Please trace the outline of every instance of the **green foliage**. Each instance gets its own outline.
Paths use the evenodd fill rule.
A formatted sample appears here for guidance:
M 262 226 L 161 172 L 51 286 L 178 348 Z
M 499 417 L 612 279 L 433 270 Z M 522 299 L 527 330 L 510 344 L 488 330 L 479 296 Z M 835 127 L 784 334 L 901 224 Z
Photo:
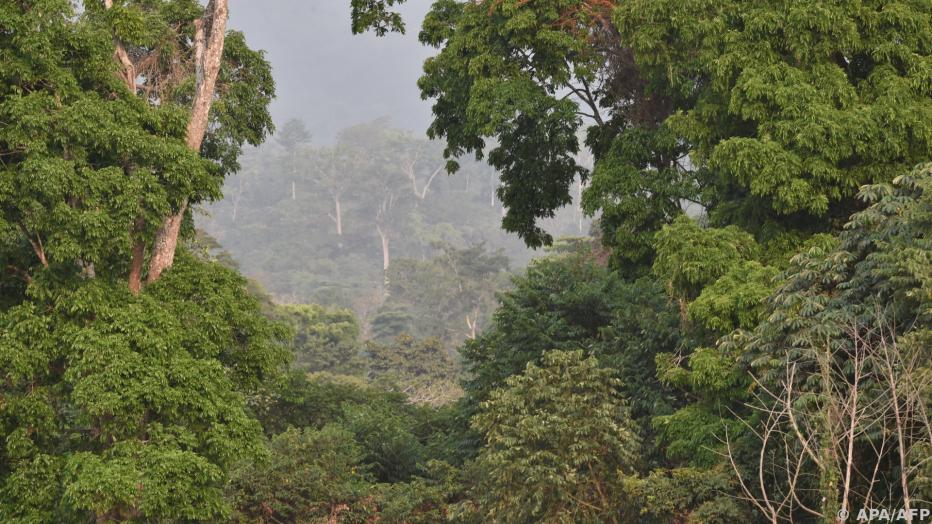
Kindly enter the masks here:
M 790 2 L 725 2 L 710 6 L 703 2 L 643 1 L 616 3 L 567 0 L 540 2 L 507 1 L 484 4 L 446 0 L 435 2 L 423 25 L 421 40 L 441 50 L 426 62 L 420 84 L 422 95 L 435 101 L 431 134 L 446 139 L 448 157 L 484 153 L 490 141 L 489 162 L 504 173 L 503 199 L 510 212 L 504 224 L 534 244 L 549 240 L 533 223 L 567 200 L 570 181 L 582 168 L 569 160 L 579 145 L 568 137 L 587 119 L 587 145 L 597 159 L 584 201 L 589 214 L 601 213 L 602 241 L 614 248 L 613 259 L 624 274 L 639 275 L 653 261 L 652 235 L 677 216 L 685 204 L 705 212 L 715 226 L 737 225 L 768 241 L 767 232 L 804 233 L 838 230 L 857 205 L 853 198 L 860 184 L 890 181 L 900 171 L 929 158 L 932 142 L 928 63 L 932 9 L 914 1 L 845 3 L 815 8 Z
M 673 116 L 667 124 L 693 145 L 692 161 L 719 171 L 723 187 L 739 188 L 778 216 L 796 213 L 845 219 L 851 198 L 861 183 L 890 181 L 899 171 L 929 157 L 932 145 L 928 59 L 932 44 L 929 38 L 932 8 L 921 2 L 850 2 L 813 6 L 788 2 L 722 3 L 634 1 L 621 4 L 612 17 L 623 41 L 630 45 L 640 65 L 665 76 L 671 90 L 695 91 L 694 105 Z
M 655 470 L 645 477 L 625 479 L 625 490 L 634 506 L 640 508 L 641 519 L 651 523 L 728 524 L 735 522 L 750 522 L 751 518 L 739 505 L 737 501 L 731 494 L 735 488 L 735 481 L 730 472 L 722 469 L 676 468 L 669 470 Z
M 387 402 L 396 406 L 403 406 L 406 401 L 404 395 L 397 393 L 391 393 L 375 388 L 369 387 L 361 379 L 322 373 L 310 375 L 293 370 L 283 380 L 268 387 L 265 391 L 251 399 L 253 409 L 268 434 L 278 434 L 291 426 L 321 428 L 329 422 L 341 420 L 344 414 L 344 405 L 364 405 L 381 402 Z
M 276 316 L 291 325 L 294 331 L 293 347 L 296 368 L 310 372 L 327 372 L 346 375 L 357 374 L 362 370 L 360 332 L 360 328 L 353 312 L 346 309 L 334 309 L 313 305 L 283 305 L 276 308 Z
M 175 105 L 151 106 L 128 94 L 114 74 L 112 35 L 95 23 L 75 14 L 69 2 L 47 2 L 23 8 L 6 5 L 0 12 L 5 27 L 16 29 L 0 35 L 0 51 L 3 55 L 0 70 L 0 116 L 6 123 L 0 133 L 0 151 L 2 155 L 0 191 L 0 260 L 5 268 L 4 287 L 20 296 L 24 287 L 10 280 L 28 280 L 45 259 L 49 267 L 73 276 L 91 263 L 98 275 L 113 277 L 123 274 L 128 260 L 133 220 L 140 215 L 155 224 L 182 195 L 197 198 L 218 195 L 219 183 L 210 164 L 187 149 L 183 140 L 187 113 Z
M 764 424 L 742 404 L 759 391 L 747 370 L 774 391 L 781 391 L 789 361 L 805 394 L 799 413 L 817 416 L 827 394 L 817 365 L 820 347 L 840 356 L 860 342 L 881 343 L 880 333 L 895 333 L 900 348 L 920 348 L 927 339 L 929 316 L 928 166 L 897 176 L 932 154 L 929 66 L 932 8 L 913 1 L 806 5 L 790 2 L 597 2 L 571 1 L 474 3 L 440 0 L 425 19 L 421 40 L 440 49 L 426 64 L 420 86 L 423 96 L 434 99 L 432 134 L 446 140 L 448 158 L 473 153 L 503 172 L 503 201 L 510 210 L 504 224 L 533 243 L 548 241 L 534 223 L 567 196 L 569 180 L 581 171 L 570 159 L 579 145 L 567 137 L 591 118 L 585 142 L 595 157 L 592 181 L 583 198 L 586 212 L 599 215 L 603 242 L 611 248 L 612 270 L 587 273 L 556 257 L 536 264 L 507 292 L 486 333 L 465 345 L 467 407 L 505 392 L 507 381 L 549 349 L 580 349 L 622 372 L 653 377 L 631 389 L 657 433 L 646 439 L 667 457 L 656 462 L 699 493 L 707 486 L 723 487 L 722 432 L 731 433 L 741 472 L 756 472 L 749 438 Z M 691 498 L 671 494 L 647 517 L 662 521 L 729 522 L 751 518 L 746 509 L 714 496 Z M 680 325 L 671 324 L 670 304 L 650 292 L 632 300 L 631 289 L 650 289 L 647 268 L 679 305 Z M 852 363 L 840 357 L 828 364 L 844 386 L 851 381 Z M 877 448 L 877 434 L 866 429 L 855 455 L 868 455 Z M 780 464 L 767 464 L 771 494 L 779 494 Z M 821 490 L 831 490 L 839 478 L 819 474 Z M 879 387 L 874 376 L 867 387 L 875 394 Z M 696 469 L 676 470 L 683 462 Z
M 435 337 L 445 341 L 452 346 L 467 338 L 474 337 L 485 325 L 495 305 L 495 293 L 505 287 L 508 261 L 502 252 L 488 253 L 482 245 L 460 250 L 447 245 L 439 247 L 437 256 L 430 260 L 401 259 L 396 261 L 388 271 L 389 295 L 372 322 L 377 339 L 405 332 L 420 337 Z
M 379 518 L 391 522 L 433 522 L 462 491 L 459 469 L 449 464 L 456 463 L 455 430 L 456 407 L 433 408 L 413 405 L 403 394 L 391 392 L 359 380 L 319 373 L 309 377 L 295 372 L 273 392 L 260 397 L 254 406 L 266 431 L 273 434 L 269 460 L 245 461 L 239 466 L 230 494 L 238 510 L 237 518 L 283 519 L 290 514 L 295 516 L 340 514 L 340 518 L 352 522 L 378 514 Z M 329 473 L 321 477 L 320 468 Z M 321 446 L 319 453 L 311 446 Z M 308 444 L 295 444 L 296 439 Z M 334 479 L 334 487 L 326 479 Z
M 501 173 L 502 185 L 497 192 L 508 211 L 501 223 L 505 229 L 519 234 L 529 246 L 549 245 L 553 238 L 536 224 L 536 219 L 553 216 L 555 210 L 570 202 L 569 189 L 575 178 L 586 176 L 573 157 L 579 150 L 577 131 L 581 125 L 577 104 L 555 94 L 566 87 L 571 79 L 594 80 L 592 64 L 595 53 L 588 47 L 585 37 L 563 30 L 562 26 L 584 21 L 585 15 L 582 10 L 564 19 L 564 11 L 579 2 L 560 0 L 537 1 L 532 9 L 520 0 L 507 0 L 485 4 L 444 0 L 435 3 L 425 20 L 419 39 L 426 44 L 441 48 L 438 55 L 427 60 L 419 84 L 423 98 L 436 98 L 433 108 L 434 120 L 427 132 L 431 138 L 443 137 L 446 141 L 445 157 L 453 159 L 472 152 L 478 159 L 487 156 L 489 163 Z M 459 164 L 451 159 L 448 169 L 455 172 Z M 486 152 L 486 141 L 494 142 Z
M 420 403 L 443 403 L 455 399 L 460 391 L 455 381 L 457 366 L 438 338 L 416 339 L 406 334 L 401 334 L 388 344 L 373 341 L 367 342 L 366 349 L 368 360 L 368 377 L 386 387 L 404 392 L 414 401 Z
M 0 313 L 0 366 L 4 371 L 0 411 L 0 432 L 4 441 L 0 473 L 0 507 L 5 519 L 75 521 L 91 515 L 114 519 L 147 518 L 207 519 L 225 514 L 222 492 L 227 473 L 236 459 L 261 453 L 261 427 L 248 413 L 243 395 L 277 372 L 286 357 L 279 330 L 261 316 L 258 301 L 245 292 L 245 281 L 226 268 L 181 255 L 174 270 L 145 293 L 133 298 L 122 282 L 110 283 L 100 277 L 57 286 L 49 279 L 36 280 L 29 288 L 31 299 Z M 44 488 L 34 491 L 27 488 L 40 479 Z
M 660 416 L 653 421 L 653 425 L 666 458 L 676 463 L 702 468 L 708 468 L 720 462 L 723 445 L 717 436 L 725 434 L 727 425 L 738 426 L 733 420 L 723 418 L 723 413 L 714 406 L 695 404 L 690 404 L 670 415 Z
M 249 48 L 243 34 L 238 31 L 228 31 L 225 37 L 222 62 L 217 81 L 219 95 L 212 104 L 209 117 L 210 125 L 201 149 L 201 155 L 217 162 L 225 176 L 240 170 L 239 158 L 244 145 L 259 146 L 275 128 L 268 108 L 275 95 L 275 87 L 270 64 L 266 59 L 263 51 L 257 51 Z
M 733 226 L 722 228 L 703 228 L 695 221 L 682 214 L 672 224 L 665 226 L 657 233 L 655 241 L 656 257 L 653 267 L 653 273 L 667 284 L 673 296 L 691 300 L 698 296 L 703 287 L 715 281 L 741 262 L 754 259 L 758 254 L 759 248 L 752 236 Z
M 612 323 L 616 297 L 620 296 L 621 281 L 605 267 L 596 263 L 587 252 L 554 256 L 536 260 L 528 267 L 525 275 L 513 278 L 513 288 L 500 295 L 501 304 L 493 317 L 492 325 L 474 341 L 467 341 L 462 351 L 468 367 L 467 390 L 482 401 L 493 388 L 502 386 L 507 378 L 521 372 L 529 362 L 538 362 L 544 352 L 551 349 L 571 350 L 591 347 L 599 338 L 601 329 Z
M 361 33 L 371 29 L 377 36 L 382 36 L 389 32 L 404 32 L 404 22 L 398 13 L 391 11 L 391 7 L 402 4 L 405 0 L 350 0 L 351 9 L 352 29 L 353 33 Z
M 444 462 L 438 461 L 429 461 L 426 465 L 426 475 L 404 483 L 395 483 L 384 486 L 380 494 L 379 520 L 383 522 L 405 524 L 432 524 L 453 519 L 448 507 L 461 494 L 460 471 Z
M 776 268 L 762 265 L 755 261 L 746 261 L 730 268 L 726 273 L 709 285 L 703 288 L 700 294 L 687 308 L 690 319 L 703 325 L 709 331 L 724 335 L 737 328 L 751 329 L 761 320 L 765 311 L 766 301 L 773 290 L 773 282 L 778 273 Z
M 370 488 L 369 477 L 361 463 L 363 454 L 350 432 L 335 424 L 329 424 L 320 429 L 307 428 L 301 429 L 292 428 L 272 438 L 269 445 L 270 455 L 268 460 L 255 466 L 238 471 L 230 487 L 230 497 L 236 509 L 232 517 L 232 522 L 322 522 L 336 513 L 342 522 L 363 522 L 369 513 L 364 501 Z
M 653 261 L 654 236 L 662 227 L 681 214 L 683 201 L 695 201 L 697 197 L 696 181 L 676 163 L 685 153 L 683 143 L 666 127 L 655 130 L 645 126 L 621 130 L 595 165 L 591 182 L 583 197 L 584 208 L 591 215 L 601 214 L 599 221 L 605 243 L 613 248 L 614 261 L 623 273 L 634 274 L 643 272 Z M 594 128 L 590 131 L 593 135 L 598 132 Z
M 601 265 L 585 247 L 581 252 L 557 254 L 535 261 L 524 276 L 514 278 L 514 287 L 500 296 L 501 304 L 487 330 L 474 341 L 468 341 L 461 350 L 467 370 L 465 385 L 467 412 L 474 412 L 477 404 L 503 385 L 508 377 L 519 374 L 528 363 L 539 364 L 548 347 L 566 350 L 582 350 L 597 357 L 602 364 L 615 369 L 622 380 L 620 391 L 629 403 L 633 417 L 640 423 L 645 442 L 644 459 L 649 462 L 655 459 L 649 420 L 655 415 L 671 413 L 676 403 L 675 395 L 662 390 L 655 369 L 655 354 L 674 351 L 680 343 L 680 323 L 676 307 L 669 301 L 660 285 L 646 278 L 631 282 L 623 282 L 617 274 Z M 476 448 L 474 441 L 467 449 Z
M 190 152 L 184 141 L 194 85 L 193 21 L 204 12 L 196 0 L 140 0 L 74 5 L 63 0 L 34 0 L 0 6 L 0 390 L 0 520 L 7 522 L 212 521 L 729 523 L 751 521 L 768 508 L 743 499 L 759 490 L 793 501 L 780 516 L 803 521 L 801 503 L 833 515 L 842 505 L 841 443 L 850 429 L 851 507 L 904 498 L 901 471 L 915 502 L 932 497 L 925 417 L 932 336 L 932 166 L 927 163 L 932 151 L 932 7 L 912 0 L 801 4 L 787 1 L 558 0 L 434 1 L 419 38 L 439 51 L 426 61 L 419 88 L 434 104 L 429 143 L 377 121 L 344 130 L 331 146 L 315 147 L 300 121 L 286 123 L 273 144 L 241 158 L 243 147 L 261 143 L 274 127 L 267 109 L 275 88 L 269 64 L 237 31 L 229 32 L 202 151 Z M 225 244 L 236 235 L 260 239 L 231 249 L 249 273 L 268 282 L 275 298 L 328 304 L 280 306 L 233 270 L 234 264 L 207 235 L 179 251 L 173 268 L 135 296 L 125 289 L 132 245 L 150 243 L 161 220 L 180 205 L 219 199 L 221 187 L 233 198 L 212 207 L 211 229 Z M 554 240 L 538 220 L 552 216 L 589 177 L 588 152 L 595 160 L 582 206 L 598 219 L 605 252 L 578 238 L 562 242 L 504 290 L 509 258 L 482 245 L 506 245 L 496 221 L 534 247 Z M 397 0 L 352 0 L 352 31 L 404 31 Z M 117 43 L 136 61 L 135 94 L 127 86 L 114 52 Z M 448 349 L 464 340 L 465 396 L 459 403 L 458 365 Z M 279 381 L 290 340 L 297 362 Z M 848 427 L 843 418 L 870 409 L 872 414 Z M 856 383 L 860 396 L 841 398 Z
M 229 36 L 202 155 L 184 144 L 194 69 L 188 70 L 193 21 L 204 10 L 196 1 L 118 2 L 112 10 L 90 1 L 79 12 L 71 2 L 41 0 L 0 7 L 0 118 L 6 123 L 0 133 L 0 285 L 3 297 L 0 307 L 0 438 L 0 521 L 79 522 L 90 520 L 211 520 L 228 513 L 222 490 L 234 461 L 262 453 L 260 425 L 248 412 L 245 398 L 278 373 L 286 359 L 282 330 L 264 317 L 260 303 L 248 293 L 246 281 L 230 270 L 179 251 L 173 270 L 136 297 L 125 287 L 131 247 L 136 240 L 148 242 L 164 217 L 180 203 L 218 197 L 223 175 L 236 168 L 236 157 L 244 143 L 258 144 L 272 126 L 266 109 L 274 89 L 268 63 L 235 32 Z M 117 74 L 113 42 L 118 39 L 149 70 L 138 72 L 139 94 L 132 93 Z
M 808 350 L 820 347 L 827 336 L 845 340 L 844 331 L 850 324 L 864 327 L 890 325 L 900 337 L 912 330 L 919 332 L 927 328 L 932 300 L 930 245 L 926 233 L 932 222 L 930 203 L 932 170 L 928 163 L 916 167 L 910 174 L 897 177 L 893 184 L 878 184 L 862 188 L 861 198 L 871 205 L 853 216 L 836 243 L 813 247 L 793 258 L 783 282 L 774 293 L 770 314 L 747 340 L 754 358 L 750 364 L 757 369 L 781 369 L 780 353 L 792 358 Z
M 486 446 L 477 458 L 477 465 L 486 475 L 477 488 L 478 511 L 488 520 L 499 522 L 603 522 L 616 519 L 622 502 L 616 477 L 634 471 L 638 447 L 637 432 L 617 391 L 619 383 L 611 370 L 600 368 L 594 357 L 584 358 L 582 351 L 552 351 L 544 354 L 541 367 L 529 363 L 524 373 L 508 379 L 504 388 L 495 391 L 473 419 L 473 427 L 484 434 Z
M 419 463 L 424 460 L 425 452 L 424 446 L 414 433 L 415 421 L 413 414 L 387 403 L 373 403 L 363 405 L 345 406 L 344 423 L 364 451 L 365 463 L 370 464 L 375 478 L 382 482 L 392 483 L 409 480 L 417 471 Z

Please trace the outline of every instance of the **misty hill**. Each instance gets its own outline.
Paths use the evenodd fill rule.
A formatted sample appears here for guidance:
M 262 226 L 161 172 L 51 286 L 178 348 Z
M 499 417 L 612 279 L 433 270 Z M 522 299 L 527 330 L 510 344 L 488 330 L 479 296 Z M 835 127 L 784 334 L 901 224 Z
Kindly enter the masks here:
M 319 304 L 353 308 L 367 326 L 380 312 L 384 316 L 376 322 L 386 335 L 404 331 L 457 341 L 477 329 L 475 323 L 493 309 L 493 290 L 507 282 L 498 273 L 523 266 L 535 255 L 520 239 L 501 230 L 502 205 L 497 196 L 498 174 L 484 163 L 464 160 L 455 177 L 448 176 L 440 145 L 393 128 L 384 119 L 344 129 L 333 144 L 317 144 L 302 122 L 293 120 L 280 127 L 273 139 L 243 156 L 241 172 L 228 178 L 224 187 L 225 199 L 205 207 L 205 213 L 197 217 L 198 226 L 217 239 L 236 261 L 244 274 L 260 282 L 278 302 Z M 468 258 L 489 281 L 490 290 L 473 293 L 486 298 L 465 298 L 445 288 L 456 281 Z M 587 234 L 590 225 L 576 206 L 569 206 L 544 225 L 555 236 Z M 421 325 L 444 325 L 435 329 L 417 329 L 414 319 Z M 440 306 L 438 298 L 446 292 L 449 304 Z M 433 310 L 412 311 L 433 301 Z M 421 289 L 412 291 L 415 281 Z

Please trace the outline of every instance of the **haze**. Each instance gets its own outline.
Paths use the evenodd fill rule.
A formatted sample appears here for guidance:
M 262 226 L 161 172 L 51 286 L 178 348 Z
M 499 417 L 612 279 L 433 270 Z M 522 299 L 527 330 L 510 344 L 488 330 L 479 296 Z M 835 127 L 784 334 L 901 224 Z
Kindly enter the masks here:
M 424 59 L 435 51 L 418 43 L 417 36 L 421 22 L 431 3 L 426 0 L 411 0 L 401 7 L 407 28 L 406 34 L 393 33 L 381 38 L 371 34 L 353 35 L 350 30 L 350 17 L 347 0 L 279 0 L 261 1 L 233 0 L 230 11 L 230 27 L 244 32 L 251 47 L 265 50 L 273 68 L 278 96 L 270 110 L 278 126 L 290 118 L 299 118 L 305 122 L 317 143 L 329 141 L 340 129 L 387 115 L 393 126 L 408 129 L 423 137 L 429 123 L 430 103 L 421 100 L 416 85 Z

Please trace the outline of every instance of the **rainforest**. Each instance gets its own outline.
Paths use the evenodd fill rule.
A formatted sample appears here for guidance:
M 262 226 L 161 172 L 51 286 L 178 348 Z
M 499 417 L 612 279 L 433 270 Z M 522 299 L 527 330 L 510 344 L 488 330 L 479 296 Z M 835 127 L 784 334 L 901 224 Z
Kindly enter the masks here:
M 250 2 L 240 0 L 0 0 L 0 523 L 165 523 L 838 524 L 859 521 L 932 522 L 932 2 L 921 0 L 357 0 Z

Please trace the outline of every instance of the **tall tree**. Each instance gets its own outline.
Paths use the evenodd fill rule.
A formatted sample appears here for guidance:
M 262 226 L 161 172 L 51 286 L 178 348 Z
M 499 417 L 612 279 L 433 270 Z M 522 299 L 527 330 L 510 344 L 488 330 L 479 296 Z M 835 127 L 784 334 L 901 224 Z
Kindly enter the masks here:
M 623 2 L 583 0 L 464 2 L 436 1 L 423 26 L 421 40 L 441 50 L 427 62 L 419 84 L 424 97 L 435 99 L 430 135 L 445 139 L 450 158 L 473 152 L 483 157 L 486 142 L 493 141 L 487 160 L 502 172 L 501 200 L 509 210 L 502 224 L 534 245 L 550 239 L 533 224 L 569 201 L 570 184 L 582 170 L 575 160 L 582 117 L 591 121 L 586 140 L 596 157 L 592 183 L 584 195 L 588 213 L 600 213 L 604 241 L 615 249 L 616 262 L 628 273 L 644 273 L 653 260 L 652 235 L 690 203 L 706 210 L 716 225 L 739 225 L 765 241 L 788 231 L 812 232 L 838 228 L 858 205 L 854 197 L 860 183 L 887 181 L 930 154 L 929 86 L 922 80 L 930 50 L 928 5 L 909 1 L 841 4 L 814 10 L 788 2 L 723 2 L 710 11 L 700 1 L 682 8 L 678 2 Z
M 391 243 L 399 228 L 399 223 L 405 215 L 404 211 L 413 203 L 414 198 L 408 190 L 406 178 L 400 169 L 397 152 L 393 146 L 401 133 L 388 128 L 384 120 L 377 120 L 371 123 L 352 127 L 341 132 L 338 140 L 352 145 L 358 151 L 365 151 L 368 159 L 362 169 L 346 173 L 354 179 L 354 188 L 357 194 L 364 196 L 367 221 L 377 235 L 380 245 L 382 258 L 383 294 L 389 291 L 389 268 L 391 264 Z
M 624 493 L 619 481 L 621 475 L 633 472 L 638 445 L 637 432 L 618 393 L 619 382 L 611 370 L 600 367 L 594 357 L 584 358 L 582 351 L 549 351 L 543 355 L 540 366 L 529 363 L 523 373 L 509 378 L 504 388 L 495 391 L 472 420 L 473 427 L 483 433 L 487 444 L 475 463 L 484 476 L 477 486 L 478 510 L 487 520 L 514 522 L 607 522 L 616 523 L 624 521 Z
M 291 184 L 291 199 L 296 200 L 296 179 L 298 175 L 297 171 L 298 167 L 297 157 L 302 146 L 307 146 L 311 139 L 311 135 L 302 121 L 298 119 L 290 119 L 284 125 L 280 131 L 275 135 L 276 140 L 284 147 L 286 156 L 287 155 L 292 179 Z
M 155 107 L 174 107 L 187 113 L 184 138 L 188 148 L 213 162 L 215 174 L 224 175 L 238 168 L 236 160 L 243 143 L 259 144 L 273 127 L 266 108 L 275 91 L 269 66 L 260 53 L 249 49 L 240 33 L 225 31 L 228 12 L 226 0 L 209 1 L 206 7 L 190 0 L 175 0 L 168 2 L 128 1 L 115 3 L 107 0 L 102 5 L 98 2 L 86 2 L 87 17 L 111 31 L 121 78 L 129 92 Z M 169 176 L 163 181 L 169 194 L 169 208 L 135 217 L 131 227 L 134 240 L 128 279 L 131 291 L 139 293 L 145 273 L 149 283 L 154 282 L 172 262 L 188 205 L 216 195 L 216 190 L 205 192 L 200 188 Z M 151 241 L 146 271 L 147 244 Z
M 5 444 L 0 453 L 0 520 L 47 522 L 218 519 L 226 512 L 221 490 L 236 457 L 261 453 L 261 429 L 247 410 L 244 396 L 277 372 L 285 359 L 280 330 L 263 318 L 258 301 L 246 292 L 246 283 L 234 272 L 181 251 L 175 273 L 135 296 L 123 284 L 134 273 L 132 251 L 140 237 L 150 235 L 178 198 L 202 199 L 219 193 L 219 172 L 233 165 L 239 137 L 261 138 L 264 76 L 268 66 L 237 37 L 229 49 L 240 65 L 226 72 L 258 72 L 250 91 L 227 98 L 224 110 L 214 113 L 220 125 L 235 112 L 243 127 L 217 126 L 202 155 L 187 146 L 189 113 L 158 88 L 157 60 L 134 62 L 131 70 L 124 59 L 178 37 L 170 21 L 187 20 L 195 3 L 86 3 L 81 13 L 68 1 L 39 1 L 0 6 L 5 29 L 0 36 L 0 113 L 7 122 L 0 134 L 3 179 L 0 199 L 0 258 L 3 262 L 0 343 L 0 433 Z M 252 135 L 247 116 L 261 115 Z M 235 77 L 227 85 L 234 94 L 240 85 Z
M 227 0 L 209 0 L 202 17 L 194 19 L 193 54 L 195 82 L 193 99 L 186 131 L 186 145 L 193 151 L 200 152 L 208 124 L 209 111 L 214 100 L 217 79 L 220 69 L 226 32 L 228 9 Z M 174 258 L 182 223 L 189 201 L 188 197 L 183 197 L 173 212 L 163 219 L 153 241 L 147 280 L 152 283 L 159 278 L 164 270 L 172 265 Z

